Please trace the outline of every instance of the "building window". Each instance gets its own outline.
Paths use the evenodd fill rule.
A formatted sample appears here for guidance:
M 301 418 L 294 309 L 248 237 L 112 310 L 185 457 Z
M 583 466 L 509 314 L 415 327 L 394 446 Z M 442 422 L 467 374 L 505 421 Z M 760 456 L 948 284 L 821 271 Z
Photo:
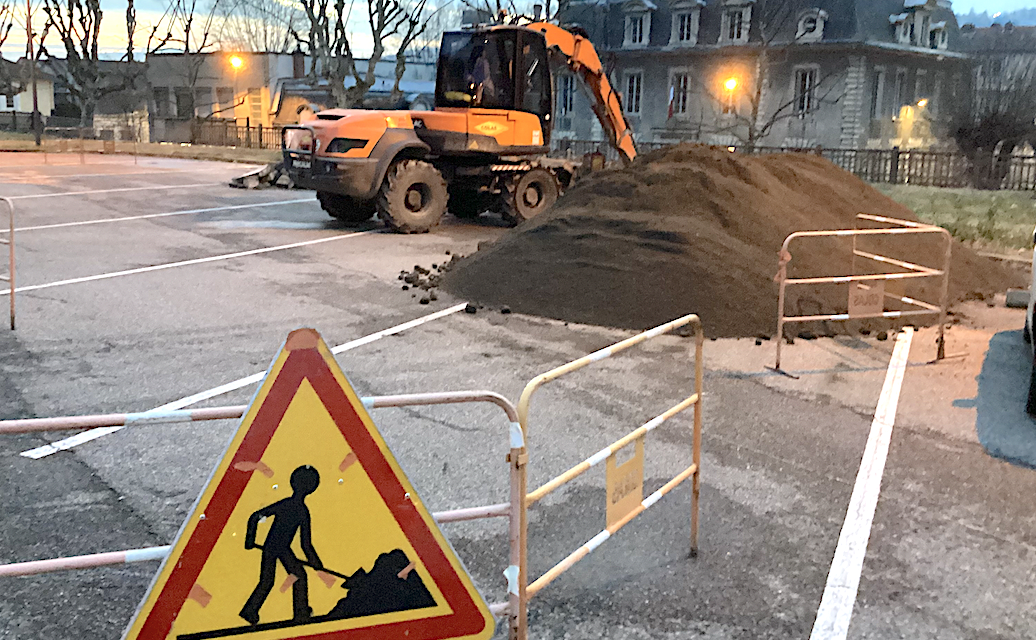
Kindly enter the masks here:
M 632 44 L 640 44 L 644 42 L 644 15 L 629 16 L 629 42 Z
M 224 118 L 234 118 L 234 106 L 235 100 L 233 87 L 218 87 L 216 91 L 219 112 L 218 115 Z
M 895 81 L 895 115 L 899 116 L 899 110 L 909 102 L 907 94 L 907 74 L 906 69 L 897 69 Z
M 884 100 L 885 84 L 885 69 L 875 69 L 872 79 L 872 91 L 870 113 L 871 120 L 882 118 L 885 114 Z
M 672 75 L 671 79 L 669 101 L 669 117 L 686 115 L 688 111 L 688 105 L 690 90 L 690 75 L 685 72 L 677 72 Z
M 570 115 L 574 111 L 575 79 L 573 75 L 560 75 L 558 83 L 558 111 L 559 115 L 564 116 Z
M 742 9 L 728 10 L 724 17 L 725 27 L 724 34 L 726 40 L 735 42 L 743 40 L 744 28 L 744 15 Z
M 176 117 L 184 119 L 195 117 L 195 110 L 194 95 L 190 88 L 174 88 L 176 111 Z
M 626 90 L 624 98 L 624 109 L 627 114 L 639 114 L 641 110 L 642 84 L 642 73 L 637 72 L 627 74 L 626 79 Z
M 156 116 L 162 118 L 170 117 L 169 87 L 155 87 L 152 93 L 156 111 Z
M 686 43 L 696 40 L 696 27 L 694 18 L 694 14 L 687 12 L 683 12 L 675 15 L 674 19 L 676 22 L 676 41 L 680 43 Z
M 799 117 L 803 117 L 817 109 L 817 89 L 819 70 L 813 66 L 809 68 L 799 68 L 795 70 L 795 99 L 794 106 L 795 112 Z

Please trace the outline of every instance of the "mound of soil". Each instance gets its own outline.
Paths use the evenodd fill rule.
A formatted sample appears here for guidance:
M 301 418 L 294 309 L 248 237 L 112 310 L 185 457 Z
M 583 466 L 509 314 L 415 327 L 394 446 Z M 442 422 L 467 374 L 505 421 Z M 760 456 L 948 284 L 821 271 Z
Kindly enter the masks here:
M 574 322 L 635 329 L 649 328 L 687 313 L 698 313 L 709 337 L 746 337 L 772 334 L 776 331 L 778 253 L 786 237 L 794 231 L 853 228 L 858 212 L 914 220 L 914 213 L 817 155 L 789 154 L 749 157 L 697 145 L 683 145 L 642 155 L 631 167 L 596 172 L 568 191 L 549 212 L 508 232 L 498 241 L 463 260 L 443 278 L 443 289 L 484 304 L 509 306 L 513 311 Z M 951 271 L 950 300 L 981 299 L 1017 284 L 1018 274 L 954 242 Z M 854 256 L 851 239 L 793 241 L 789 277 L 866 273 L 879 265 Z M 941 267 L 946 246 L 939 236 L 897 236 L 889 240 L 859 239 L 858 249 L 932 267 Z M 845 313 L 847 304 L 847 284 L 789 287 L 788 314 Z M 888 291 L 932 301 L 940 299 L 937 280 L 903 281 L 888 286 Z M 811 331 L 827 333 L 842 331 L 838 322 Z

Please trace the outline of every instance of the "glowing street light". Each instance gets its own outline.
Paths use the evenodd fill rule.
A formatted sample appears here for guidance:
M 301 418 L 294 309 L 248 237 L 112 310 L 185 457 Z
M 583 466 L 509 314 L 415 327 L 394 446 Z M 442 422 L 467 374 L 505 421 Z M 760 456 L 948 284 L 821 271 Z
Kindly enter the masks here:
M 236 70 L 240 70 L 244 65 L 244 59 L 237 55 L 232 55 L 229 59 L 229 65 Z
M 929 99 L 922 99 L 918 101 L 917 106 L 922 109 L 927 107 L 929 103 Z
M 731 77 L 726 80 L 724 84 L 725 90 L 732 92 L 737 89 L 739 83 L 736 77 Z

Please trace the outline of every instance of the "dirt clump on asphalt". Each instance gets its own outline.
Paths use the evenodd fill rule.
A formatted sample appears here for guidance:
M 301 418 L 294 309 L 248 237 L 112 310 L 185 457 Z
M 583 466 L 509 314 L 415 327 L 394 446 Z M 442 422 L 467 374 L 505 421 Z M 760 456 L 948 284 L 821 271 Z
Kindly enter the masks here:
M 569 189 L 552 210 L 506 233 L 496 242 L 464 259 L 442 278 L 442 287 L 459 296 L 488 305 L 506 305 L 516 312 L 590 324 L 643 330 L 688 313 L 698 313 L 709 337 L 772 336 L 776 330 L 778 253 L 786 237 L 795 231 L 852 228 L 858 213 L 916 220 L 912 212 L 848 173 L 816 155 L 784 154 L 750 157 L 698 145 L 682 145 L 641 155 L 630 167 L 596 172 Z M 852 240 L 841 238 L 792 242 L 789 278 L 881 272 L 882 266 L 857 256 L 854 266 Z M 983 299 L 1018 283 L 1018 274 L 954 242 L 950 286 L 950 300 Z M 940 267 L 946 250 L 940 236 L 884 236 L 859 239 L 857 249 L 931 267 Z M 834 285 L 789 287 L 787 314 L 802 315 L 846 312 L 847 284 Z M 887 291 L 934 302 L 940 298 L 939 282 L 925 279 L 890 282 Z M 791 326 L 791 330 L 826 335 L 847 329 L 836 322 Z M 890 325 L 876 321 L 856 322 L 852 330 L 877 330 Z M 890 299 L 885 309 L 909 308 Z M 920 316 L 917 323 L 934 322 L 934 317 Z

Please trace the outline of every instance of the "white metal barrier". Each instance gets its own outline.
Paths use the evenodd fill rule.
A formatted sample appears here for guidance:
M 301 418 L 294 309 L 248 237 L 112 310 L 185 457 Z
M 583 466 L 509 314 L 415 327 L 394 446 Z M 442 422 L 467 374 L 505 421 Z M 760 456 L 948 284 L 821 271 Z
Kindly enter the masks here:
M 944 333 L 947 307 L 952 238 L 947 230 L 936 226 L 900 219 L 859 213 L 856 220 L 889 225 L 885 228 L 875 228 L 796 232 L 788 236 L 782 245 L 778 273 L 775 279 L 779 285 L 775 369 L 780 370 L 784 325 L 790 322 L 833 321 L 872 318 L 897 318 L 938 314 L 938 359 L 945 358 L 945 338 Z M 787 278 L 787 268 L 792 259 L 789 246 L 796 239 L 821 237 L 844 237 L 852 239 L 852 274 L 845 276 L 832 276 L 797 278 Z M 861 237 L 931 234 L 943 236 L 945 242 L 942 265 L 938 267 L 931 267 L 859 250 L 856 241 Z M 846 313 L 789 316 L 784 313 L 787 286 L 843 284 L 850 285 L 848 309 Z M 889 281 L 915 280 L 925 278 L 941 278 L 939 302 L 930 302 L 885 291 L 884 284 Z M 887 268 L 898 268 L 902 270 L 874 274 L 856 275 L 856 258 L 873 261 Z M 912 307 L 904 310 L 885 311 L 884 299 L 891 299 Z M 854 305 L 854 295 L 857 291 L 872 300 L 867 304 Z
M 15 330 L 15 312 L 16 308 L 15 295 L 16 280 L 15 255 L 15 209 L 13 201 L 9 198 L 3 196 L 0 200 L 5 203 L 8 215 L 8 229 L 6 238 L 0 236 L 0 245 L 6 245 L 8 249 L 8 269 L 6 274 L 0 272 L 0 281 L 7 282 L 9 290 L 9 306 L 10 326 L 11 330 Z

